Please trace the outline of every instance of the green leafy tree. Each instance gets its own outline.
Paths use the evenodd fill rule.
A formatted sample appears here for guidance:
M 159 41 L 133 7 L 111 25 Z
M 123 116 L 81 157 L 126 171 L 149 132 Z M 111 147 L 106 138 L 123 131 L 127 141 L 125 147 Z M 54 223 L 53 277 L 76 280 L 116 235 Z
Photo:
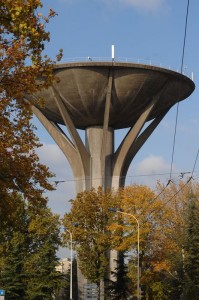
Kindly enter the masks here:
M 64 216 L 63 225 L 73 233 L 73 239 L 77 245 L 77 251 L 79 262 L 79 266 L 83 274 L 90 282 L 95 283 L 99 286 L 101 281 L 105 279 L 108 263 L 107 252 L 112 248 L 111 232 L 108 228 L 108 226 L 112 217 L 112 213 L 107 209 L 110 207 L 116 206 L 118 202 L 117 196 L 108 191 L 104 193 L 100 187 L 98 190 L 93 189 L 90 191 L 79 193 L 76 198 L 71 203 L 71 211 Z M 66 233 L 65 238 L 69 244 L 68 233 Z M 74 226 L 75 223 L 79 223 L 77 227 Z
M 27 216 L 24 202 L 21 196 L 15 193 L 1 192 L 2 197 L 0 203 L 0 286 L 6 290 L 6 296 L 8 300 L 21 299 L 25 299 L 25 294 L 26 288 L 24 284 L 25 275 L 24 264 L 24 259 L 26 259 L 28 251 L 27 232 Z
M 165 253 L 168 249 L 172 249 L 172 243 L 169 244 L 165 236 L 170 234 L 171 226 L 169 217 L 170 215 L 169 210 L 165 206 L 160 199 L 157 198 L 155 192 L 147 186 L 139 185 L 134 185 L 122 188 L 119 192 L 121 213 L 114 214 L 115 221 L 111 225 L 109 228 L 113 234 L 112 239 L 118 251 L 130 251 L 131 257 L 128 276 L 132 279 L 133 290 L 132 294 L 137 295 L 137 279 L 138 257 L 138 236 L 139 238 L 139 265 L 141 272 L 140 284 L 146 285 L 148 291 L 154 281 L 154 274 L 160 270 L 167 270 L 169 266 Z M 139 235 L 138 232 L 138 223 L 139 225 Z
M 130 288 L 131 284 L 130 279 L 128 276 L 128 267 L 126 262 L 125 264 L 125 256 L 124 252 L 120 251 L 118 253 L 117 267 L 113 273 L 115 280 L 111 282 L 109 289 L 108 287 L 109 294 L 109 298 L 113 300 L 122 299 L 120 300 L 125 300 L 129 298 L 131 289 Z
M 185 221 L 185 241 L 184 264 L 185 273 L 184 284 L 184 288 L 183 299 L 187 299 L 197 300 L 199 297 L 199 251 L 198 253 L 199 245 L 199 206 L 198 199 L 193 195 L 191 195 L 188 203 L 187 211 Z
M 27 296 L 29 300 L 52 299 L 52 295 L 58 291 L 60 284 L 61 277 L 59 273 L 54 269 L 58 263 L 58 259 L 56 253 L 60 244 L 59 233 L 59 221 L 58 216 L 52 214 L 49 208 L 44 209 L 40 209 L 36 217 L 34 214 L 34 209 L 30 213 L 30 221 L 28 227 L 30 254 L 27 258 L 25 264 L 25 268 L 28 279 L 27 284 Z
M 168 242 L 165 237 L 171 233 L 172 227 L 169 216 L 170 212 L 165 206 L 160 199 L 157 199 L 154 192 L 146 186 L 133 185 L 122 189 L 117 192 L 108 192 L 104 193 L 101 188 L 78 194 L 76 199 L 72 201 L 72 205 L 71 212 L 65 215 L 63 225 L 73 232 L 73 238 L 77 245 L 77 250 L 79 259 L 80 269 L 87 279 L 99 285 L 101 280 L 106 278 L 106 272 L 108 264 L 107 255 L 107 251 L 114 249 L 120 252 L 131 251 L 132 255 L 131 264 L 132 268 L 128 273 L 133 289 L 132 294 L 136 294 L 137 276 L 137 257 L 138 225 L 133 215 L 139 220 L 140 230 L 139 236 L 140 242 L 140 267 L 142 270 L 141 284 L 145 284 L 149 291 L 154 279 L 154 274 L 158 273 L 160 269 L 166 271 L 170 266 L 164 251 L 173 250 L 173 244 Z M 115 287 L 116 294 L 125 278 L 119 277 L 120 271 L 124 277 L 124 262 L 121 257 L 118 266 Z M 127 214 L 113 213 L 109 211 L 110 207 L 120 208 Z M 120 291 L 120 297 L 126 298 L 124 289 Z M 78 227 L 74 227 L 75 222 L 79 223 Z
M 46 25 L 52 17 L 56 15 L 54 11 L 50 9 L 48 16 L 44 16 L 38 11 L 42 6 L 41 0 L 0 0 L 0 106 L 0 150 L 1 154 L 0 161 L 0 226 L 0 284 L 8 290 L 7 299 L 36 299 L 44 299 L 42 293 L 45 288 L 46 299 L 51 299 L 53 289 L 57 284 L 57 278 L 54 269 L 57 259 L 55 254 L 59 243 L 58 234 L 58 217 L 53 215 L 47 207 L 47 199 L 43 195 L 44 191 L 54 189 L 48 181 L 53 175 L 48 168 L 40 163 L 36 152 L 37 148 L 41 146 L 34 132 L 35 128 L 31 123 L 32 115 L 30 105 L 23 100 L 26 93 L 32 94 L 41 88 L 49 86 L 54 78 L 52 74 L 53 61 L 43 54 L 44 46 L 50 39 L 50 34 L 46 30 Z M 37 292 L 34 285 L 39 287 Z M 38 84 L 38 78 L 42 80 Z M 40 101 L 37 105 L 43 105 Z
M 187 181 L 180 181 L 176 183 L 170 183 L 168 187 L 166 188 L 158 182 L 158 193 L 164 190 L 159 197 L 164 206 L 168 208 L 170 212 L 168 220 L 170 220 L 169 231 L 163 228 L 161 236 L 162 236 L 162 244 L 167 245 L 164 252 L 164 256 L 167 262 L 167 268 L 154 268 L 151 279 L 151 286 L 153 286 L 153 293 L 154 299 L 159 299 L 158 296 L 162 292 L 164 299 L 174 299 L 178 300 L 185 299 L 195 299 L 192 293 L 190 296 L 189 292 L 195 293 L 195 289 L 194 284 L 190 278 L 189 273 L 185 272 L 186 260 L 189 256 L 189 252 L 191 245 L 189 242 L 188 233 L 192 232 L 194 227 L 194 215 L 193 218 L 193 223 L 191 224 L 192 219 L 190 206 L 192 201 L 189 199 L 198 199 L 199 193 L 199 183 L 191 181 L 187 184 Z M 195 213 L 197 216 L 197 209 Z M 192 260 L 193 266 L 195 265 Z
M 18 232 L 15 232 L 12 238 L 8 244 L 7 242 L 6 256 L 3 260 L 3 265 L 1 268 L 0 282 L 1 288 L 3 287 L 6 291 L 6 298 L 9 300 L 25 299 L 26 289 L 24 285 L 24 281 L 26 277 L 24 267 L 24 259 L 25 259 L 24 255 L 27 255 L 27 246 L 24 235 Z
M 0 231 L 0 284 L 2 288 L 6 290 L 7 300 L 13 300 L 26 299 L 28 300 L 53 299 L 53 295 L 58 292 L 61 282 L 61 277 L 59 273 L 55 271 L 55 267 L 58 263 L 56 252 L 60 244 L 59 231 L 59 220 L 58 216 L 52 214 L 48 207 L 44 207 L 40 208 L 26 203 L 21 196 L 15 194 L 15 206 L 13 205 L 13 209 L 10 208 L 7 215 L 8 223 L 3 226 Z M 12 204 L 13 200 L 10 194 L 11 200 Z M 12 220 L 11 217 L 15 216 Z
M 73 288 L 72 286 L 73 290 L 73 298 L 74 300 L 78 300 L 78 286 L 77 271 L 77 259 L 75 258 L 74 257 L 72 265 L 73 269 Z

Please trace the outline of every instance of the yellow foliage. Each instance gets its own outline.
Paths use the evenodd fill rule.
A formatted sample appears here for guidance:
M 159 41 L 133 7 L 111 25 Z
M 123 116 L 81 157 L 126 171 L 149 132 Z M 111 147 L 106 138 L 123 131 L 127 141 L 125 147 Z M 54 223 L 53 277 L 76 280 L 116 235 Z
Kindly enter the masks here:
M 1 58 L 0 71 L 1 75 L 0 86 L 1 101 L 0 102 L 0 146 L 1 158 L 0 163 L 1 167 L 0 174 L 0 185 L 1 190 L 8 189 L 24 192 L 25 197 L 31 198 L 33 202 L 40 198 L 44 188 L 52 189 L 51 185 L 47 183 L 46 178 L 53 175 L 47 170 L 49 169 L 38 163 L 38 158 L 34 149 L 40 146 L 36 137 L 33 132 L 34 128 L 31 124 L 32 113 L 28 104 L 23 101 L 24 93 L 32 93 L 39 89 L 51 85 L 53 78 L 52 73 L 52 69 L 54 62 L 47 57 L 43 57 L 44 44 L 49 40 L 49 33 L 45 31 L 45 26 L 40 26 L 41 23 L 45 23 L 43 17 L 37 13 L 37 9 L 42 6 L 41 1 L 37 0 L 7 0 L 1 2 L 0 48 L 0 54 Z M 37 82 L 38 77 L 43 78 L 42 84 Z M 52 12 L 47 20 L 53 16 Z M 33 66 L 30 57 L 34 62 Z M 46 198 L 42 200 L 46 203 Z
M 76 199 L 72 200 L 72 205 L 71 212 L 64 216 L 63 224 L 73 233 L 73 237 L 78 246 L 82 259 L 85 254 L 88 261 L 89 257 L 89 249 L 92 249 L 91 260 L 95 255 L 95 250 L 102 254 L 111 249 L 132 253 L 132 269 L 128 272 L 135 282 L 135 280 L 138 243 L 138 235 L 140 250 L 139 254 L 141 271 L 141 282 L 151 285 L 156 277 L 161 276 L 171 276 L 175 277 L 177 265 L 176 261 L 182 260 L 182 249 L 184 241 L 184 215 L 188 200 L 193 192 L 195 195 L 199 195 L 199 186 L 197 183 L 187 186 L 181 191 L 177 197 L 172 196 L 185 185 L 182 181 L 177 184 L 171 184 L 158 198 L 157 196 L 164 187 L 159 183 L 156 192 L 146 186 L 140 185 L 134 185 L 122 188 L 118 191 L 103 193 L 101 188 L 78 194 Z M 65 241 L 69 242 L 69 235 L 65 232 Z M 116 212 L 109 211 L 109 208 L 115 208 Z M 78 223 L 78 227 L 74 227 L 74 223 Z M 83 264 L 86 269 L 85 260 Z M 106 265 L 103 259 L 103 266 Z M 138 233 L 138 224 L 139 226 L 139 236 Z

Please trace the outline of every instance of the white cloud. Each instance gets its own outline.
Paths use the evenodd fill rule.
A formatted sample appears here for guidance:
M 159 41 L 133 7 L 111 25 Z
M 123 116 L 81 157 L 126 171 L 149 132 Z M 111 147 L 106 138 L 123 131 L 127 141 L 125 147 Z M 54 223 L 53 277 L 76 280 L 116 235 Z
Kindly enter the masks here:
M 38 149 L 37 152 L 40 159 L 40 162 L 44 164 L 49 167 L 52 172 L 56 174 L 55 178 L 52 178 L 52 180 L 62 180 L 66 182 L 61 182 L 56 185 L 56 190 L 45 193 L 49 200 L 47 205 L 51 208 L 52 212 L 58 214 L 62 218 L 64 214 L 70 211 L 70 204 L 69 200 L 75 198 L 75 188 L 74 184 L 72 171 L 70 166 L 65 156 L 60 149 L 56 144 L 49 144 L 43 143 L 43 146 Z M 67 248 L 61 248 L 60 246 L 57 256 L 61 258 L 69 257 L 69 252 Z
M 170 164 L 166 162 L 165 161 L 162 156 L 149 155 L 149 156 L 142 160 L 136 163 L 131 165 L 128 172 L 126 181 L 126 185 L 130 185 L 134 183 L 138 184 L 142 184 L 150 186 L 151 188 L 155 188 L 157 181 L 158 180 L 159 180 L 163 183 L 168 182 L 170 170 Z M 173 170 L 174 172 L 174 168 L 173 166 Z M 129 175 L 132 174 L 134 175 Z
M 137 167 L 137 173 L 140 174 L 156 174 L 164 172 L 168 172 L 170 168 L 170 165 L 166 163 L 162 157 L 161 156 L 157 156 L 151 155 L 150 156 L 146 158 L 139 163 Z
M 61 180 L 63 178 L 72 178 L 72 173 L 71 168 L 65 156 L 60 149 L 56 144 L 51 144 L 41 143 L 44 145 L 38 149 L 37 152 L 39 156 L 41 162 L 48 166 L 53 173 L 55 173 L 57 179 Z
M 37 150 L 38 155 L 41 163 L 46 165 L 55 174 L 55 178 L 50 179 L 50 181 L 57 181 L 61 180 L 65 181 L 57 184 L 55 191 L 47 192 L 46 194 L 49 199 L 49 206 L 55 214 L 56 213 L 62 215 L 69 210 L 70 206 L 69 200 L 75 197 L 75 186 L 72 171 L 70 166 L 66 158 L 60 149 L 56 144 L 47 144 L 43 143 L 43 146 Z

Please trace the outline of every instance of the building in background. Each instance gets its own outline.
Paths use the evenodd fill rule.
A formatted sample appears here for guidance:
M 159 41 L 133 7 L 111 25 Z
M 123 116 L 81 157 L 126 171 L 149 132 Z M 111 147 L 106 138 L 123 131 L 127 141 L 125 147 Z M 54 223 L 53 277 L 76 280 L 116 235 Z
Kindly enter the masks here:
M 58 272 L 66 274 L 70 269 L 71 264 L 71 260 L 68 258 L 63 258 L 65 259 L 61 259 L 59 262 L 59 264 L 56 268 L 56 272 L 57 270 Z

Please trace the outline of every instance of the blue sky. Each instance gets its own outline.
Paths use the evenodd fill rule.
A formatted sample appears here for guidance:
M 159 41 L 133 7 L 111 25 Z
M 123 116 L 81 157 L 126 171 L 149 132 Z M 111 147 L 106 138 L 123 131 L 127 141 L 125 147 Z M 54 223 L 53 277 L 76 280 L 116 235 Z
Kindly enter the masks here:
M 176 70 L 180 70 L 182 56 L 187 0 L 45 0 L 43 10 L 44 15 L 50 7 L 59 14 L 50 23 L 47 28 L 51 33 L 51 41 L 46 47 L 46 53 L 53 59 L 62 47 L 64 55 L 62 61 L 65 62 L 69 59 L 74 59 L 90 57 L 106 58 L 111 57 L 111 45 L 115 44 L 115 58 L 129 58 L 135 62 L 139 59 L 157 65 Z M 187 100 L 180 102 L 173 166 L 174 178 L 181 172 L 192 171 L 199 145 L 199 97 L 198 93 L 199 77 L 199 41 L 198 37 L 199 23 L 199 0 L 190 0 L 189 14 L 184 61 L 185 71 L 189 77 L 193 71 L 196 88 L 193 94 Z M 167 182 L 169 175 L 155 175 L 170 172 L 176 113 L 176 105 L 170 111 L 137 155 L 132 164 L 127 175 L 127 184 L 134 183 L 142 183 L 154 186 L 157 179 Z M 38 121 L 33 119 L 38 128 L 37 134 L 44 145 L 39 151 L 41 161 L 49 166 L 56 174 L 56 180 L 66 180 L 57 186 L 57 190 L 49 194 L 49 204 L 53 211 L 62 214 L 69 209 L 68 200 L 75 197 L 73 175 L 66 159 L 42 126 Z M 199 176 L 199 164 L 197 164 L 195 177 Z M 117 136 L 117 144 L 121 137 L 120 132 Z

